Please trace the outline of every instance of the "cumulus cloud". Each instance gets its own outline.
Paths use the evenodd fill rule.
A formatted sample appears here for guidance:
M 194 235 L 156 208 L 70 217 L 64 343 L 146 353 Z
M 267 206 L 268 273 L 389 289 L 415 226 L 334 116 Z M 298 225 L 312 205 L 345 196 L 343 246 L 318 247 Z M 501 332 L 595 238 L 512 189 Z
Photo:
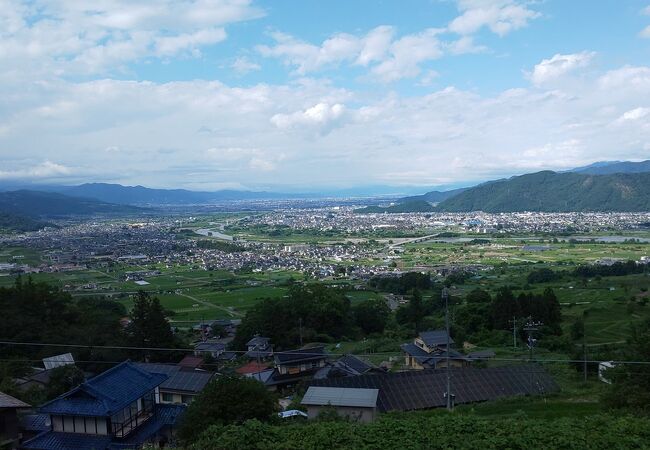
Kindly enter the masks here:
M 650 114 L 650 108 L 639 107 L 634 109 L 627 111 L 618 118 L 616 122 L 619 123 L 623 123 L 627 122 L 636 121 L 648 117 Z
M 458 0 L 458 7 L 462 14 L 450 22 L 448 29 L 453 32 L 464 35 L 476 33 L 483 28 L 486 27 L 499 36 L 503 36 L 513 31 L 527 26 L 530 21 L 542 15 L 528 6 L 528 2 L 523 2 L 512 0 Z
M 532 72 L 528 75 L 532 82 L 537 85 L 541 85 L 559 78 L 566 74 L 589 65 L 595 55 L 595 52 L 590 52 L 584 51 L 584 52 L 573 54 L 555 54 L 552 58 L 543 60 L 535 66 Z
M 260 65 L 254 62 L 249 60 L 249 58 L 243 56 L 235 59 L 235 61 L 231 64 L 231 68 L 240 75 L 244 75 L 251 72 L 255 71 L 259 71 L 262 67 Z
M 71 169 L 63 165 L 47 160 L 39 164 L 13 170 L 0 170 L 0 179 L 7 180 L 38 180 L 56 178 L 69 175 L 73 172 Z
M 251 0 L 189 0 L 182 2 L 167 0 L 152 2 L 144 0 L 106 0 L 90 2 L 36 0 L 32 2 L 0 1 L 0 66 L 20 67 L 38 73 L 54 72 L 58 74 L 99 73 L 112 70 L 120 65 L 150 57 L 170 57 L 184 52 L 198 56 L 201 47 L 212 45 L 222 41 L 226 38 L 224 27 L 231 23 L 261 17 L 265 12 L 251 5 Z
M 271 117 L 271 123 L 280 129 L 299 129 L 316 130 L 321 134 L 327 134 L 334 128 L 341 125 L 343 117 L 346 111 L 345 106 L 339 103 L 331 105 L 327 103 L 319 103 L 304 110 L 298 111 L 288 114 L 276 114 Z

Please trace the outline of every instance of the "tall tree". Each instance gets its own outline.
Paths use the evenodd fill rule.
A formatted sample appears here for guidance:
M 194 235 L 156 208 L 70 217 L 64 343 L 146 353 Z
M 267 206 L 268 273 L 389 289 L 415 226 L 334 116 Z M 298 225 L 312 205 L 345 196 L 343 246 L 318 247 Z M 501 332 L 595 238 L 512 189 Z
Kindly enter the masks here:
M 169 324 L 165 317 L 163 309 L 158 298 L 150 296 L 147 292 L 139 291 L 130 314 L 131 321 L 127 328 L 127 332 L 131 346 L 145 348 L 174 348 L 176 345 L 176 340 Z M 163 360 L 167 359 L 162 352 L 144 351 L 145 359 Z

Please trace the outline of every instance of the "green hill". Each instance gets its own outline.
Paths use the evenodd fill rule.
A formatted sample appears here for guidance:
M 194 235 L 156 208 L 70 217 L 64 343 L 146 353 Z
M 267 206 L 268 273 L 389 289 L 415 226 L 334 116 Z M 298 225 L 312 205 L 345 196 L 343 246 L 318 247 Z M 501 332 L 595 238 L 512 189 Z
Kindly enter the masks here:
M 129 214 L 146 212 L 146 209 L 123 205 L 118 205 L 87 198 L 72 197 L 56 193 L 24 190 L 0 192 L 0 213 L 15 216 L 19 216 L 32 218 L 66 216 L 81 215 L 85 216 L 98 214 L 107 215 Z
M 435 210 L 433 206 L 424 200 L 414 200 L 386 207 L 376 206 L 369 206 L 355 210 L 355 213 L 369 214 L 372 213 L 400 213 L 423 212 L 431 212 Z
M 610 211 L 628 212 L 637 211 L 650 211 L 650 173 L 622 173 L 603 175 L 594 175 L 575 173 L 560 173 L 544 171 L 476 186 L 440 203 L 436 209 L 440 211 L 451 212 L 477 211 L 496 212 L 536 211 L 549 212 Z
M 4 212 L 0 212 L 0 233 L 3 231 L 16 231 L 20 232 L 29 231 L 36 231 L 47 226 L 53 226 L 52 224 L 28 217 L 27 216 L 12 214 Z

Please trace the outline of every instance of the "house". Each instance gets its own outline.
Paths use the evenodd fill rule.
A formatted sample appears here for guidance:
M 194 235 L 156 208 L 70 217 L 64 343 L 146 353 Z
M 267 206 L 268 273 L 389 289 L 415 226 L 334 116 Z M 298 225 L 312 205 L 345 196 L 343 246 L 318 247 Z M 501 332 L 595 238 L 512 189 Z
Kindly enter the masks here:
M 39 414 L 45 414 L 50 417 L 46 422 L 48 428 L 22 444 L 22 448 L 43 450 L 58 449 L 74 450 L 79 449 L 139 448 L 146 443 L 162 444 L 173 438 L 173 427 L 186 408 L 181 405 L 172 405 L 160 404 L 156 400 L 160 385 L 170 377 L 166 374 L 147 371 L 128 361 L 120 364 L 87 381 L 76 388 L 39 407 Z
M 21 437 L 18 414 L 19 410 L 31 408 L 32 407 L 28 404 L 7 394 L 0 392 L 0 448 L 4 448 L 13 449 L 17 447 Z
M 257 335 L 256 335 L 246 343 L 248 351 L 243 355 L 251 359 L 263 359 L 268 358 L 272 356 L 273 352 L 272 346 L 270 344 L 270 339 L 266 337 L 262 337 Z
M 226 344 L 216 339 L 207 339 L 209 340 L 202 341 L 195 344 L 194 349 L 194 356 L 209 356 L 215 359 L 225 352 L 226 348 Z
M 469 365 L 469 361 L 465 356 L 451 348 L 451 346 L 454 342 L 452 338 L 447 336 L 446 330 L 434 330 L 430 331 L 422 332 L 415 338 L 413 343 L 408 343 L 401 346 L 402 350 L 405 354 L 405 365 L 411 368 L 420 370 L 425 369 L 438 369 L 446 366 L 448 357 L 451 367 L 465 367 Z M 451 345 L 447 350 L 447 341 Z
M 75 365 L 74 359 L 71 353 L 64 353 L 66 354 L 57 355 L 50 357 L 44 358 L 42 361 L 46 370 L 48 370 L 68 365 Z
M 305 379 L 313 376 L 326 365 L 328 357 L 323 346 L 278 352 L 274 352 L 274 359 L 275 367 L 264 370 L 254 373 L 250 373 L 245 375 L 261 382 L 266 385 L 269 389 L 274 390 L 293 385 Z
M 384 370 L 354 355 L 345 355 L 332 363 L 328 363 L 314 375 L 314 379 L 319 379 L 346 376 L 356 376 L 369 373 L 376 373 L 383 372 Z
M 378 389 L 376 408 L 377 412 L 406 411 L 446 407 L 447 370 L 426 370 L 395 372 L 315 380 L 309 382 L 309 387 L 323 387 L 369 389 Z M 457 404 L 479 402 L 514 396 L 541 395 L 557 391 L 559 387 L 542 367 L 530 363 L 517 366 L 505 366 L 486 368 L 471 367 L 463 369 L 451 368 L 451 390 Z
M 186 368 L 180 365 L 159 364 L 151 363 L 135 363 L 136 366 L 148 372 L 168 374 L 168 378 L 159 385 L 157 402 L 163 404 L 176 404 L 189 405 L 193 400 L 205 387 L 215 375 L 216 373 L 199 369 Z
M 310 386 L 302 399 L 301 404 L 307 406 L 307 414 L 309 419 L 317 418 L 321 412 L 333 407 L 340 416 L 360 422 L 368 423 L 374 420 L 377 414 L 377 401 L 379 390 L 363 388 L 333 387 Z
M 274 361 L 277 369 L 280 375 L 303 375 L 312 374 L 321 368 L 325 366 L 328 356 L 323 346 L 280 352 L 276 352 L 274 356 Z

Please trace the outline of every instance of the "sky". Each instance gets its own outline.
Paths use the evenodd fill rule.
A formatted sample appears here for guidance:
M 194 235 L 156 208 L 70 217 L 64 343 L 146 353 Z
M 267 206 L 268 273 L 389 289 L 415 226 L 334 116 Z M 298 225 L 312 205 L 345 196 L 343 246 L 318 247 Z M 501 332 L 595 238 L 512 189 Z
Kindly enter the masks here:
M 564 170 L 602 160 L 642 160 L 650 158 L 650 0 L 284 0 L 268 1 L 246 0 L 0 0 L 0 183 L 70 184 L 102 182 L 200 190 L 237 189 L 300 191 L 364 186 L 451 187 L 540 170 Z

